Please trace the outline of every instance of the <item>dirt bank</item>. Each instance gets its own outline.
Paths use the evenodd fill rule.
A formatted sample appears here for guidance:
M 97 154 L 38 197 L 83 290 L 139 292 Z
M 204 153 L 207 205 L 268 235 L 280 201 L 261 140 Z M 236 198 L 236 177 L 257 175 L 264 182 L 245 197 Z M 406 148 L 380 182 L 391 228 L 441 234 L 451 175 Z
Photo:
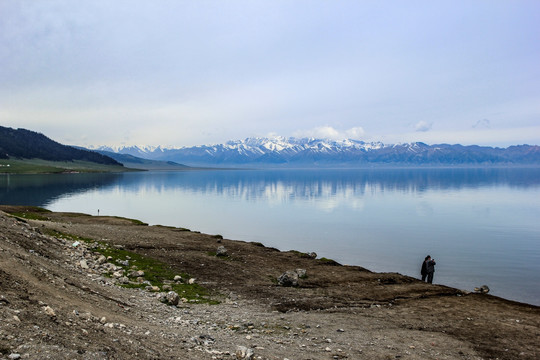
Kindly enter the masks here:
M 61 213 L 39 212 L 26 208 L 2 206 L 0 214 L 0 358 L 62 359 L 233 359 L 240 358 L 293 360 L 302 359 L 540 359 L 540 308 L 487 295 L 469 294 L 443 286 L 426 284 L 412 278 L 392 273 L 373 273 L 360 267 L 344 266 L 296 252 L 280 252 L 257 243 L 233 241 L 177 228 L 142 225 L 127 219 Z M 276 280 L 285 270 L 306 269 L 306 277 L 300 278 L 298 287 L 280 287 Z M 182 298 L 177 306 L 161 303 L 159 297 L 174 289 Z M 148 265 L 145 277 L 136 278 L 132 273 Z M 225 246 L 227 256 L 215 256 L 218 246 Z M 159 276 L 150 279 L 151 267 L 159 268 Z

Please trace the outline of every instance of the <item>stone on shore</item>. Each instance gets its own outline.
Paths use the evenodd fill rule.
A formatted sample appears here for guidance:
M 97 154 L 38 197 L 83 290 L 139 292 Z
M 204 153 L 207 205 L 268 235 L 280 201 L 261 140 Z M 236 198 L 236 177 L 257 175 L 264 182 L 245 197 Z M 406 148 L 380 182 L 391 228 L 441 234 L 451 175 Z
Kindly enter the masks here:
M 130 279 L 131 278 L 135 278 L 144 277 L 145 274 L 144 271 L 140 270 L 136 270 L 138 271 L 134 271 L 129 274 Z
M 176 292 L 172 291 L 169 291 L 165 297 L 165 300 L 167 304 L 172 305 L 178 305 L 178 304 L 180 300 L 179 296 Z
M 44 308 L 43 306 L 43 311 L 48 315 L 52 317 L 56 317 L 56 314 L 54 310 L 49 306 L 45 306 Z
M 216 256 L 221 257 L 226 257 L 228 256 L 228 252 L 226 248 L 223 246 L 219 246 L 217 249 Z
M 245 347 L 246 346 L 238 346 L 235 355 L 236 353 L 236 358 L 240 360 L 249 360 L 253 359 L 254 353 L 253 349 Z
M 104 255 L 100 255 L 96 260 L 96 264 L 99 265 L 100 265 L 104 264 L 107 260 L 107 259 Z
M 475 286 L 474 291 L 478 293 L 487 294 L 490 290 L 488 286 L 487 285 L 483 285 L 480 287 L 476 287 Z
M 299 277 L 297 272 L 292 270 L 289 270 L 284 273 L 278 277 L 277 282 L 278 280 L 278 285 L 286 287 L 294 287 L 298 286 L 298 281 Z

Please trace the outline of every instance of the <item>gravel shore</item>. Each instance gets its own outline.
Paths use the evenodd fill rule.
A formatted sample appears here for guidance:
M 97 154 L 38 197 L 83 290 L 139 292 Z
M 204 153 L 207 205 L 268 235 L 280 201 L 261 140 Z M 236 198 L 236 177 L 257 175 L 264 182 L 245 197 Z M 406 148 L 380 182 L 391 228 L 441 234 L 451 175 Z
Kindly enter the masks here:
M 328 259 L 293 251 L 283 252 L 255 243 L 230 240 L 177 228 L 145 225 L 129 219 L 49 212 L 24 207 L 0 206 L 0 359 L 9 359 L 381 359 L 540 359 L 540 308 L 483 294 L 470 293 L 448 287 L 423 283 L 417 279 L 394 273 L 374 273 L 357 266 L 343 266 Z M 292 287 L 280 285 L 277 279 L 287 271 L 298 274 Z M 166 296 L 171 293 L 179 295 L 176 299 Z

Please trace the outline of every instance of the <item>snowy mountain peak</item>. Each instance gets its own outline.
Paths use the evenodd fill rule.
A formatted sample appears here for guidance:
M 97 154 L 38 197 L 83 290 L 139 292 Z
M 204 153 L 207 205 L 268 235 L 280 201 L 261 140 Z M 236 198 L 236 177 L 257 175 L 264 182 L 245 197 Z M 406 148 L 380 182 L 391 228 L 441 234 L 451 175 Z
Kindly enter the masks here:
M 505 149 L 475 146 L 447 145 L 428 145 L 420 142 L 412 143 L 386 145 L 380 142 L 365 142 L 360 140 L 348 139 L 339 140 L 308 138 L 253 137 L 242 140 L 232 140 L 221 144 L 176 148 L 156 146 L 102 147 L 98 150 L 110 151 L 155 160 L 172 161 L 193 166 L 230 166 L 313 167 L 365 166 L 380 165 L 452 165 L 475 164 L 489 165 L 494 164 L 529 163 L 540 164 L 540 146 L 518 146 Z

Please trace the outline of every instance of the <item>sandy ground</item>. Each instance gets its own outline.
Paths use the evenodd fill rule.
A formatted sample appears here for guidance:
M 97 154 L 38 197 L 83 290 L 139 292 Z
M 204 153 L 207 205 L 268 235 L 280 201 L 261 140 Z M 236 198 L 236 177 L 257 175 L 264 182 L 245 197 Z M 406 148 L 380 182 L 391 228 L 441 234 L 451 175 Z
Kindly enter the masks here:
M 0 358 L 59 359 L 414 359 L 540 359 L 540 308 L 487 295 L 470 293 L 439 285 L 430 285 L 413 278 L 394 273 L 374 273 L 359 267 L 341 265 L 295 252 L 282 252 L 254 243 L 229 240 L 176 228 L 138 225 L 126 219 L 59 213 L 42 213 L 38 220 L 16 218 L 6 212 L 22 212 L 22 208 L 3 206 L 0 217 Z M 80 236 L 162 261 L 179 274 L 187 274 L 210 292 L 210 299 L 220 301 L 213 305 L 181 300 L 176 307 L 159 302 L 160 292 L 120 287 L 117 279 L 103 275 L 99 257 L 91 243 L 74 244 L 73 240 L 50 235 L 52 231 Z M 296 288 L 279 286 L 276 280 L 285 270 L 306 269 Z M 215 256 L 218 246 L 227 248 L 228 257 Z

